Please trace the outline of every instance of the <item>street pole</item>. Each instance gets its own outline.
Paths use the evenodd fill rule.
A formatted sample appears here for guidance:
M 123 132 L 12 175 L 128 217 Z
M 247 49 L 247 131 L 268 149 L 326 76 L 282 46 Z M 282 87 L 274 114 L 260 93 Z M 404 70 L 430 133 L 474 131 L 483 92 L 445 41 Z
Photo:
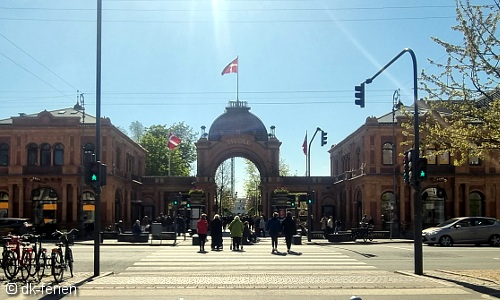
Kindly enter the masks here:
M 400 96 L 399 89 L 394 92 L 393 96 L 392 117 L 393 144 L 392 145 L 393 179 L 393 191 L 391 204 L 390 227 L 390 239 L 392 240 L 393 236 L 393 232 L 394 224 L 396 224 L 396 231 L 397 233 L 399 228 L 398 217 L 398 209 L 396 189 L 396 151 L 395 122 L 395 112 L 397 105 L 399 109 L 399 99 Z
M 100 161 L 100 152 L 101 148 L 100 135 L 101 120 L 100 116 L 101 100 L 101 35 L 102 13 L 102 0 L 97 0 L 97 47 L 96 80 L 96 161 Z M 101 195 L 101 186 L 99 185 L 95 190 L 95 209 L 94 232 L 94 277 L 100 276 L 100 239 Z M 102 175 L 101 172 L 102 168 L 99 168 L 99 179 Z
M 414 260 L 415 274 L 419 275 L 423 275 L 423 263 L 422 240 L 422 210 L 421 187 L 418 179 L 413 183 L 414 193 Z M 365 83 L 370 84 L 372 81 L 405 53 L 408 52 L 411 56 L 413 64 L 414 104 L 414 147 L 416 155 L 412 155 L 412 166 L 417 166 L 420 152 L 419 147 L 419 115 L 418 102 L 417 69 L 417 63 L 416 56 L 412 49 L 408 48 L 405 48 L 379 71 L 375 75 L 370 78 L 366 79 Z
M 310 165 L 310 161 L 311 145 L 318 131 L 322 131 L 321 130 L 318 126 L 313 136 L 310 141 L 308 146 L 307 159 L 307 163 L 308 191 L 308 195 L 310 195 L 311 191 L 311 186 Z M 311 228 L 312 226 L 312 218 L 311 214 L 313 205 L 308 203 L 308 242 L 311 242 L 312 236 Z

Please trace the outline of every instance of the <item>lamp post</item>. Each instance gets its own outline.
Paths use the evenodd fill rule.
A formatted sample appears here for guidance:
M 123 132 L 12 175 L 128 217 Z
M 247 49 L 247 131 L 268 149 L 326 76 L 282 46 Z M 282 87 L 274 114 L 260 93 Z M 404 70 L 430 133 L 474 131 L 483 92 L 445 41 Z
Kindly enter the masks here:
M 399 89 L 394 92 L 393 96 L 392 117 L 392 124 L 393 142 L 392 146 L 393 180 L 393 192 L 391 201 L 390 228 L 390 238 L 392 241 L 393 233 L 393 227 L 395 227 L 397 233 L 399 230 L 398 205 L 397 201 L 396 184 L 396 148 L 395 125 L 396 127 L 395 120 L 395 111 L 400 108 L 402 104 L 399 99 L 400 97 L 400 93 Z

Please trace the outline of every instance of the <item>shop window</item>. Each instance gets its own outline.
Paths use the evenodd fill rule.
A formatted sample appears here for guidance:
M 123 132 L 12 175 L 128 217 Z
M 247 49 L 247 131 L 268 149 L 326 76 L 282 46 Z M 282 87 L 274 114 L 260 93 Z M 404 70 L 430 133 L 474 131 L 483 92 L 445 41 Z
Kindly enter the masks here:
M 54 156 L 53 154 L 54 160 L 54 165 L 56 166 L 60 166 L 64 165 L 64 147 L 62 144 L 58 143 L 59 144 L 54 145 Z
M 423 208 L 422 210 L 424 227 L 430 227 L 436 225 L 445 221 L 445 194 L 437 188 L 426 188 L 422 193 L 422 202 Z
M 484 197 L 481 193 L 477 192 L 471 192 L 469 195 L 469 216 L 484 216 Z
M 4 192 L 0 192 L 0 218 L 4 218 L 8 217 L 9 202 L 9 198 L 8 194 Z
M 5 143 L 1 143 L 3 144 L 0 144 L 0 166 L 8 166 L 9 164 L 9 145 Z
M 57 224 L 57 207 L 58 195 L 53 189 L 45 187 L 32 190 L 33 216 L 33 221 L 34 225 L 49 224 Z
M 393 193 L 392 191 L 390 192 L 386 192 L 382 194 L 381 201 L 381 219 L 382 225 L 384 230 L 389 229 L 389 224 L 390 224 L 393 206 L 392 203 L 393 203 L 392 198 L 393 200 Z
M 84 192 L 82 197 L 83 205 L 83 220 L 85 224 L 92 223 L 94 223 L 95 217 L 95 197 L 93 193 L 91 192 Z

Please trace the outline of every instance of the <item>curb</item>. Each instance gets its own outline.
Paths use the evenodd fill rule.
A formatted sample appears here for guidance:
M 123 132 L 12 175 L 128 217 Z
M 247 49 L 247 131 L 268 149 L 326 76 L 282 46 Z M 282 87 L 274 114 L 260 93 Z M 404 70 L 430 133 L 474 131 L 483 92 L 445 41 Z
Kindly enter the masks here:
M 470 278 L 477 279 L 493 283 L 493 284 L 500 285 L 500 282 L 498 282 L 494 280 L 486 278 L 474 276 L 466 274 L 462 274 L 457 272 L 445 270 L 436 270 L 436 271 L 444 273 L 453 275 L 466 277 Z

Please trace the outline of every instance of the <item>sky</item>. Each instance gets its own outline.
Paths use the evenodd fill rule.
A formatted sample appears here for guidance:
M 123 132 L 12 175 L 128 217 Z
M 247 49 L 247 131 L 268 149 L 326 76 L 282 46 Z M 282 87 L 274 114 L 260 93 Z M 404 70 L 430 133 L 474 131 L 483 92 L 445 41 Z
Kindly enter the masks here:
M 340 142 L 361 126 L 369 116 L 380 116 L 392 110 L 394 90 L 400 90 L 401 100 L 406 106 L 413 103 L 413 73 L 411 57 L 406 53 L 366 87 L 366 105 L 364 109 L 354 104 L 354 87 L 372 76 L 405 48 L 411 48 L 416 54 L 419 73 L 422 68 L 429 73 L 439 73 L 438 69 L 428 63 L 427 58 L 444 63 L 447 57 L 445 50 L 430 38 L 435 37 L 456 44 L 462 43 L 462 35 L 450 28 L 456 24 L 455 1 L 447 0 L 395 1 L 283 0 L 102 0 L 102 47 L 101 116 L 110 118 L 113 124 L 127 130 L 132 122 L 139 121 L 145 126 L 184 122 L 200 134 L 203 125 L 208 131 L 213 121 L 224 112 L 229 100 L 236 100 L 236 73 L 221 75 L 222 68 L 239 56 L 238 85 L 239 99 L 247 102 L 251 112 L 260 118 L 266 127 L 276 126 L 276 136 L 281 142 L 280 155 L 289 166 L 293 175 L 303 176 L 305 172 L 305 157 L 301 147 L 307 130 L 310 139 L 318 126 L 328 133 L 328 145 L 321 148 L 319 133 L 311 145 L 311 176 L 330 176 L 329 147 Z M 0 4 L 0 119 L 26 114 L 74 106 L 78 93 L 83 93 L 87 112 L 95 116 L 97 32 L 97 0 L 2 0 Z M 237 189 L 240 196 L 244 177 L 242 160 L 237 158 Z M 489 0 L 475 1 L 471 4 L 492 4 Z M 427 96 L 419 92 L 419 98 Z

